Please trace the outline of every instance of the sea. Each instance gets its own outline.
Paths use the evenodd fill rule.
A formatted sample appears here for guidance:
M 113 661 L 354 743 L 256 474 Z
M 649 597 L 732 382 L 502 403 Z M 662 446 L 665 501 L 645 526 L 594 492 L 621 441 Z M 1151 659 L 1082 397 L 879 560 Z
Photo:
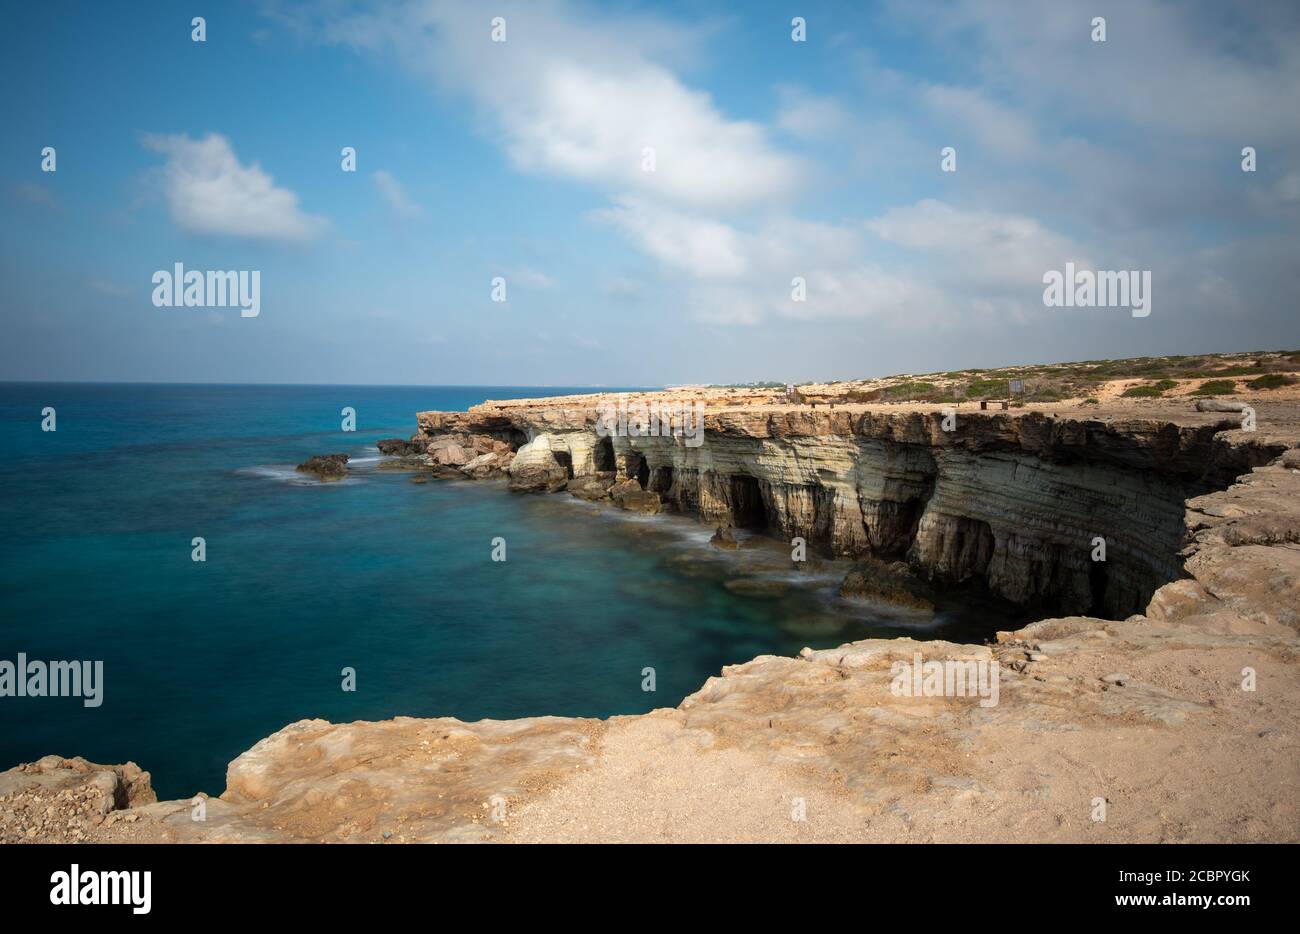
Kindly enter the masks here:
M 192 385 L 0 383 L 0 659 L 102 662 L 102 697 L 93 708 L 77 697 L 0 697 L 0 770 L 51 754 L 107 763 L 133 762 L 150 771 L 160 799 L 224 791 L 226 764 L 262 738 L 299 719 L 376 720 L 402 716 L 500 719 L 539 715 L 606 717 L 674 706 L 727 664 L 870 637 L 981 639 L 1006 626 L 997 613 L 958 599 L 931 618 L 839 597 L 845 563 L 813 559 L 796 571 L 788 545 L 755 535 L 734 552 L 710 546 L 711 528 L 683 516 L 640 517 L 561 494 L 519 496 L 498 482 L 414 481 L 410 473 L 382 470 L 376 439 L 411 436 L 420 410 L 464 410 L 480 401 L 594 391 L 571 387 Z M 337 452 L 352 457 L 348 479 L 323 484 L 293 468 L 312 455 Z M 345 409 L 355 411 L 355 431 L 344 431 Z

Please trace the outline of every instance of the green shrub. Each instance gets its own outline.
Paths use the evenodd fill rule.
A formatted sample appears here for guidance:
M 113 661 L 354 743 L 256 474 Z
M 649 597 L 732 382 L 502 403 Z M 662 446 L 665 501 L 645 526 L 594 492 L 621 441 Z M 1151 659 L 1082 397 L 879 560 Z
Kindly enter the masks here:
M 968 386 L 965 393 L 967 398 L 979 397 L 1006 398 L 1009 394 L 1008 380 L 1002 379 L 978 379 L 971 382 Z
M 1082 401 L 1081 405 L 1100 405 L 1099 400 L 1095 397 L 1088 397 Z
M 1291 377 L 1284 374 L 1271 373 L 1252 380 L 1247 384 L 1250 388 L 1258 390 L 1264 390 L 1280 388 L 1287 385 L 1293 384 L 1296 381 Z
M 1122 396 L 1128 398 L 1159 398 L 1163 396 L 1163 391 L 1154 385 L 1142 385 L 1130 387 L 1123 392 Z
M 1228 394 L 1235 392 L 1236 384 L 1236 380 L 1224 379 L 1204 381 L 1201 386 L 1194 390 L 1193 395 L 1202 396 L 1208 396 Z
M 895 398 L 902 398 L 919 399 L 935 392 L 937 387 L 933 383 L 917 381 L 903 383 L 888 387 L 883 390 L 889 396 Z

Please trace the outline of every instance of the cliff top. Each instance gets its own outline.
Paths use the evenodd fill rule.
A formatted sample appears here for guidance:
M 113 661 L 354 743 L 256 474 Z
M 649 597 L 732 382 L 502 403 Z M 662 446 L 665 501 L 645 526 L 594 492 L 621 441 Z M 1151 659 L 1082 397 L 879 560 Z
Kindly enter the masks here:
M 981 400 L 989 400 L 989 411 L 1000 412 L 1004 400 L 1012 416 L 1035 412 L 1077 419 L 1150 419 L 1192 426 L 1222 422 L 1224 413 L 1197 412 L 1194 403 L 1205 398 L 1244 403 L 1267 415 L 1260 421 L 1294 427 L 1300 408 L 1300 351 L 1142 358 L 900 375 L 857 381 L 799 384 L 792 392 L 773 386 L 683 386 L 626 395 L 641 402 L 674 405 L 702 403 L 709 412 L 751 411 L 756 414 L 827 409 L 877 413 L 934 412 L 950 405 L 961 413 L 979 412 Z M 524 417 L 546 410 L 583 411 L 614 403 L 621 393 L 593 393 L 525 399 L 489 400 L 470 408 L 476 414 Z

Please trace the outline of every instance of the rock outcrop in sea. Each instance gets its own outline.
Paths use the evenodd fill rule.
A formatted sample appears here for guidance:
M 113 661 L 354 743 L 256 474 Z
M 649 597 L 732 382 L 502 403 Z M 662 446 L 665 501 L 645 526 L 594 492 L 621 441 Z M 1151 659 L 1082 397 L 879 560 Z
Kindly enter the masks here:
M 324 482 L 340 480 L 347 476 L 349 457 L 345 452 L 332 454 L 313 456 L 295 468 L 299 472 L 311 474 Z

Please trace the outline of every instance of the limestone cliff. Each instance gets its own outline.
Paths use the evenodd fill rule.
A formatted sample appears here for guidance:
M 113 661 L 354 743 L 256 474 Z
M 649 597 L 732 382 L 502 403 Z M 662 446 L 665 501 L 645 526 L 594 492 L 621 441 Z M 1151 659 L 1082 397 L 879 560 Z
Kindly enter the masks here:
M 1157 420 L 1082 418 L 1032 412 L 1028 414 L 957 412 L 948 432 L 941 411 L 898 413 L 851 406 L 838 408 L 745 407 L 706 411 L 702 443 L 693 446 L 685 436 L 610 435 L 598 420 L 608 396 L 480 404 L 466 413 L 420 412 L 418 438 L 429 441 L 449 436 L 513 438 L 520 451 L 510 469 L 513 489 L 556 491 L 568 482 L 588 500 L 593 481 L 632 480 L 668 508 L 698 517 L 709 524 L 751 528 L 781 539 L 803 538 L 811 548 L 831 555 L 903 558 L 933 578 L 954 582 L 977 579 L 1002 598 L 1052 611 L 1122 617 L 1141 610 L 1157 587 L 1179 575 L 1185 499 L 1227 485 L 1234 476 L 1281 453 L 1282 445 L 1266 442 L 1226 445 L 1218 437 L 1223 423 L 1189 425 Z M 1099 538 L 1104 539 L 1105 561 L 1091 560 Z

